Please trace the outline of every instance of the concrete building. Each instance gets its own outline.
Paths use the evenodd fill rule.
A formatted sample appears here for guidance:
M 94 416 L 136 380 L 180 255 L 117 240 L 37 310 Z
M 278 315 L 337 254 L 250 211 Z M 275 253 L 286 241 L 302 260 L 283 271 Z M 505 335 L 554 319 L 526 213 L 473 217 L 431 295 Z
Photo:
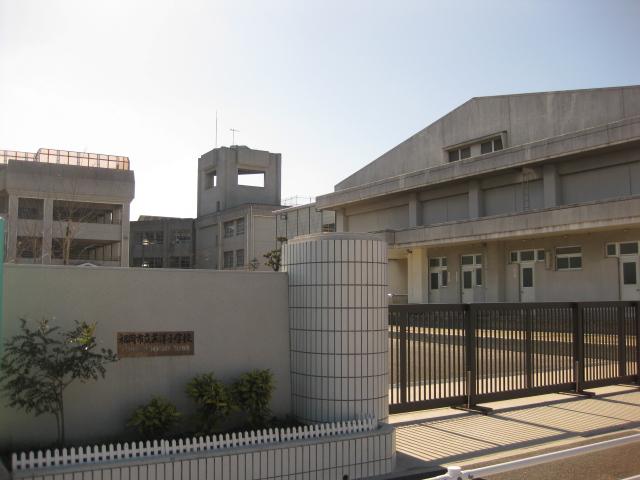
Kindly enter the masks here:
M 130 247 L 130 266 L 134 267 L 155 268 L 194 268 L 195 260 L 195 221 L 191 218 L 180 218 L 149 216 L 140 216 L 138 220 L 130 223 L 131 236 Z
M 0 214 L 6 218 L 6 261 L 15 263 L 72 264 L 90 263 L 96 265 L 129 266 L 129 213 L 130 203 L 134 197 L 135 182 L 128 157 L 47 149 L 40 149 L 35 153 L 0 150 Z
M 276 223 L 276 238 L 283 238 L 292 239 L 297 236 L 318 233 L 327 233 L 336 231 L 335 217 L 335 212 L 328 210 L 319 210 L 313 201 L 300 204 L 296 201 L 300 198 L 295 196 L 293 199 L 285 199 L 283 202 L 287 207 L 274 211 Z
M 622 87 L 473 98 L 336 185 L 334 192 L 315 199 L 320 210 L 336 210 L 337 231 L 381 233 L 389 244 L 390 291 L 395 302 L 425 303 L 454 302 L 640 300 L 638 247 L 640 239 L 640 86 Z
M 197 218 L 195 223 L 196 239 L 196 268 L 266 270 L 264 254 L 275 248 L 275 223 L 273 211 L 281 207 L 281 154 L 251 149 L 245 146 L 232 146 L 217 148 L 201 156 L 198 163 L 198 179 Z

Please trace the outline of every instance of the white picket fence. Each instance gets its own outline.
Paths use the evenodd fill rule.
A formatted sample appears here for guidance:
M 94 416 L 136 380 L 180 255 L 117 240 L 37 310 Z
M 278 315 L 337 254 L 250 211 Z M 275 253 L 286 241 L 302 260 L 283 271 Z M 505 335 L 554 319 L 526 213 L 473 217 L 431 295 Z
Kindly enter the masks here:
M 210 451 L 262 444 L 270 444 L 372 431 L 379 425 L 375 419 L 365 419 L 280 429 L 243 432 L 215 436 L 197 437 L 170 441 L 166 440 L 127 443 L 121 444 L 98 445 L 58 450 L 59 449 L 16 454 L 12 454 L 12 471 L 20 471 L 39 468 L 47 468 L 59 466 L 82 465 L 110 461 L 143 459 L 153 457 Z

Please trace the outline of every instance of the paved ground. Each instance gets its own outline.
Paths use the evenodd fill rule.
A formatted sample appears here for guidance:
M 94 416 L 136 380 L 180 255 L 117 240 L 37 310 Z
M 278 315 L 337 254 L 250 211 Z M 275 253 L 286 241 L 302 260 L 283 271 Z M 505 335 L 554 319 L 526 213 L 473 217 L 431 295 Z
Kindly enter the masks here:
M 552 462 L 527 469 L 523 469 L 496 475 L 483 477 L 487 480 L 515 480 L 519 479 L 534 480 L 560 479 L 567 480 L 614 480 L 627 479 L 636 475 L 640 475 L 640 441 L 632 444 L 574 457 L 569 459 Z
M 591 390 L 598 394 L 592 398 L 555 394 L 485 404 L 495 410 L 488 416 L 449 409 L 439 409 L 392 416 L 390 420 L 397 428 L 398 471 L 407 474 L 435 470 L 438 466 L 457 465 L 467 468 L 498 463 L 520 457 L 573 447 L 581 442 L 591 443 L 622 434 L 637 433 L 640 428 L 640 388 L 629 386 L 613 386 Z M 620 478 L 640 474 L 640 446 L 634 445 L 619 448 L 618 454 L 612 449 L 611 456 L 620 459 L 619 464 L 623 470 L 615 471 L 603 459 L 603 453 L 596 453 L 557 465 L 563 472 L 557 477 L 545 468 L 553 468 L 552 464 L 532 470 L 547 472 L 546 476 L 534 477 L 522 472 L 508 476 L 494 476 L 500 480 L 510 478 Z M 574 476 L 564 467 L 574 463 L 582 475 Z M 624 455 L 624 449 L 638 451 L 638 455 Z

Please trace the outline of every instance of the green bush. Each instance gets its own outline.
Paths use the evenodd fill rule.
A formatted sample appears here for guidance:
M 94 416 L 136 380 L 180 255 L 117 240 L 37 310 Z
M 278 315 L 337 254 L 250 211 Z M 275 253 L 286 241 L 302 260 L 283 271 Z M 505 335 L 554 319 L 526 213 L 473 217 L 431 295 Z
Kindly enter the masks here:
M 140 436 L 147 440 L 163 438 L 177 423 L 181 415 L 177 410 L 176 406 L 164 398 L 158 397 L 154 397 L 149 403 L 138 407 L 133 413 L 126 426 L 136 429 Z
M 221 420 L 228 416 L 232 409 L 232 400 L 228 388 L 214 377 L 213 373 L 207 373 L 195 377 L 186 385 L 186 393 L 197 405 L 198 434 L 210 434 L 214 433 L 217 425 Z
M 240 376 L 231 386 L 232 394 L 235 404 L 247 414 L 250 428 L 261 428 L 265 427 L 271 414 L 269 406 L 274 388 L 274 382 L 273 375 L 270 370 L 254 370 Z

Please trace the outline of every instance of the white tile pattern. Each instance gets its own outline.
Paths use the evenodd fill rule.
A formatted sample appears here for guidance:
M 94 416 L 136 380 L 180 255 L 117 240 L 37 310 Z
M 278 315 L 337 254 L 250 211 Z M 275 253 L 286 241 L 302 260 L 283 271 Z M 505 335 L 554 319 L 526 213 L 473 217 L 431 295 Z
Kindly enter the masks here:
M 388 347 L 387 286 L 387 247 L 385 242 L 372 235 L 334 233 L 310 235 L 293 239 L 283 246 L 283 270 L 289 274 L 289 304 L 291 347 L 292 399 L 294 414 L 303 422 L 327 422 L 372 417 L 386 423 L 388 416 Z

